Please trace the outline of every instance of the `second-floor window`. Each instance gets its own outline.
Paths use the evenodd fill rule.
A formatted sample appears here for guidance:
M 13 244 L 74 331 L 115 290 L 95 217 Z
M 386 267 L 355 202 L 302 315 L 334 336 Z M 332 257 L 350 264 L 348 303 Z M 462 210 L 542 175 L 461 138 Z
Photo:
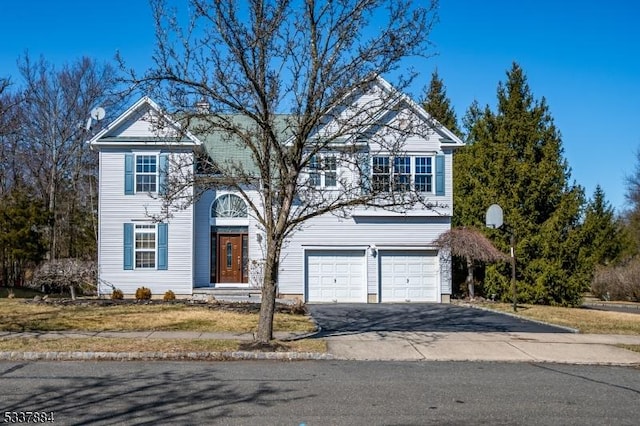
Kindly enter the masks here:
M 417 191 L 424 192 L 432 192 L 433 188 L 433 176 L 432 157 L 415 157 L 415 187 Z
M 391 173 L 390 162 L 390 157 L 382 156 L 373 157 L 372 180 L 372 187 L 374 191 L 390 192 Z
M 318 188 L 323 187 L 329 188 L 337 186 L 337 161 L 335 156 L 324 156 L 314 155 L 309 162 L 309 183 L 310 185 Z
M 157 192 L 157 156 L 153 155 L 136 155 L 135 178 L 136 192 Z
M 427 156 L 400 156 L 396 157 L 382 156 L 374 156 L 372 159 L 372 186 L 375 191 L 380 191 L 384 192 L 395 191 L 403 192 L 415 189 L 416 191 L 429 193 L 433 191 L 433 157 Z

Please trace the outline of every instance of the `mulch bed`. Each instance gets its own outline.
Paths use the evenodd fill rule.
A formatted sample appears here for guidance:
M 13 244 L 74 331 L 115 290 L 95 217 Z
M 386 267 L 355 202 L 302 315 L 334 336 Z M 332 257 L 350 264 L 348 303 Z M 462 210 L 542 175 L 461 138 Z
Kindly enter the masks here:
M 235 302 L 214 300 L 210 301 L 186 299 L 177 299 L 172 301 L 154 300 L 119 299 L 121 300 L 98 298 L 78 298 L 75 300 L 68 298 L 50 298 L 37 296 L 32 299 L 25 299 L 25 303 L 37 303 L 66 306 L 90 306 L 103 307 L 129 305 L 181 305 L 197 307 L 204 307 L 211 309 L 233 312 L 257 314 L 260 310 L 260 303 L 250 302 Z M 276 303 L 275 312 L 282 313 L 300 315 L 306 315 L 308 312 L 306 306 L 301 303 L 288 304 Z

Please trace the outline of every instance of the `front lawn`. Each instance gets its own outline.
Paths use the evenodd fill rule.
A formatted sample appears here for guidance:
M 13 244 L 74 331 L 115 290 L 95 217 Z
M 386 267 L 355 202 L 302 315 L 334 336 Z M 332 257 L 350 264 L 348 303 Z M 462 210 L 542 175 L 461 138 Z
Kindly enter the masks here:
M 55 301 L 37 302 L 22 299 L 0 299 L 0 331 L 23 332 L 28 331 L 181 331 L 247 333 L 257 331 L 258 315 L 254 306 L 238 304 L 235 308 L 229 304 L 217 303 L 208 304 L 170 303 L 154 302 L 147 304 L 142 303 L 102 304 L 90 300 L 67 304 Z M 274 319 L 274 331 L 293 332 L 310 332 L 314 327 L 308 316 L 285 313 L 276 313 Z
M 518 308 L 516 315 L 552 324 L 570 327 L 578 330 L 582 333 L 593 334 L 611 334 L 640 335 L 640 314 L 605 311 L 577 307 L 573 308 L 522 304 Z M 487 302 L 477 304 L 484 307 L 514 314 L 512 304 Z

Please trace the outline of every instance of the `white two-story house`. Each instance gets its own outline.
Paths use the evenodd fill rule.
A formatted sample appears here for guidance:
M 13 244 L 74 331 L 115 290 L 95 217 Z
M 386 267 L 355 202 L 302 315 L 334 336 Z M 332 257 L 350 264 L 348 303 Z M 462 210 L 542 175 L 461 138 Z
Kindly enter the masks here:
M 175 172 L 169 164 L 193 164 L 196 152 L 202 151 L 211 157 L 241 155 L 218 135 L 184 131 L 150 99 L 141 99 L 91 139 L 88 144 L 99 152 L 99 241 L 98 245 L 99 293 L 108 295 L 115 287 L 130 295 L 141 286 L 149 287 L 156 296 L 170 290 L 184 297 L 206 288 L 254 288 L 260 284 L 260 265 L 265 256 L 262 232 L 243 198 L 227 188 L 209 189 L 162 221 L 152 219 L 162 213 L 163 205 L 161 194 L 169 173 Z M 384 154 L 378 147 L 366 158 L 368 177 L 373 184 L 385 186 L 400 181 L 424 194 L 433 208 L 416 207 L 403 212 L 357 207 L 346 217 L 325 214 L 309 220 L 289 238 L 281 256 L 278 287 L 279 297 L 298 298 L 306 302 L 346 302 L 355 303 L 404 302 L 448 302 L 451 294 L 450 257 L 434 246 L 433 241 L 450 228 L 453 209 L 452 155 L 463 143 L 458 137 L 435 121 L 419 105 L 400 95 L 393 114 L 380 114 L 380 120 L 400 120 L 408 117 L 421 123 L 423 131 L 407 139 L 400 155 Z M 307 177 L 318 186 L 331 187 L 348 166 L 324 158 L 322 168 L 309 170 Z M 400 128 L 403 123 L 382 123 L 388 128 Z M 381 79 L 381 90 L 395 90 Z M 194 187 L 183 189 L 188 193 L 199 192 Z

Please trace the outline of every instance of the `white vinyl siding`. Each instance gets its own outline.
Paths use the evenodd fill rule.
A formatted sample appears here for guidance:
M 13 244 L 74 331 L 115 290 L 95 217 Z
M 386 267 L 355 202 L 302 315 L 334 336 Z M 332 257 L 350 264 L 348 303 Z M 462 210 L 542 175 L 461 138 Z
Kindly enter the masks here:
M 110 293 L 113 288 L 118 288 L 126 294 L 134 294 L 137 288 L 143 286 L 151 288 L 154 295 L 161 295 L 169 289 L 178 294 L 191 294 L 193 278 L 193 210 L 191 206 L 175 212 L 167 222 L 167 270 L 160 270 L 162 265 L 157 263 L 158 254 L 156 254 L 156 268 L 140 268 L 128 270 L 123 267 L 124 251 L 124 242 L 123 223 L 142 224 L 150 221 L 149 215 L 160 214 L 162 201 L 149 197 L 146 192 L 133 195 L 124 195 L 124 152 L 120 150 L 103 148 L 100 153 L 99 241 L 99 272 L 101 293 Z M 184 152 L 170 155 L 190 156 L 190 153 Z

